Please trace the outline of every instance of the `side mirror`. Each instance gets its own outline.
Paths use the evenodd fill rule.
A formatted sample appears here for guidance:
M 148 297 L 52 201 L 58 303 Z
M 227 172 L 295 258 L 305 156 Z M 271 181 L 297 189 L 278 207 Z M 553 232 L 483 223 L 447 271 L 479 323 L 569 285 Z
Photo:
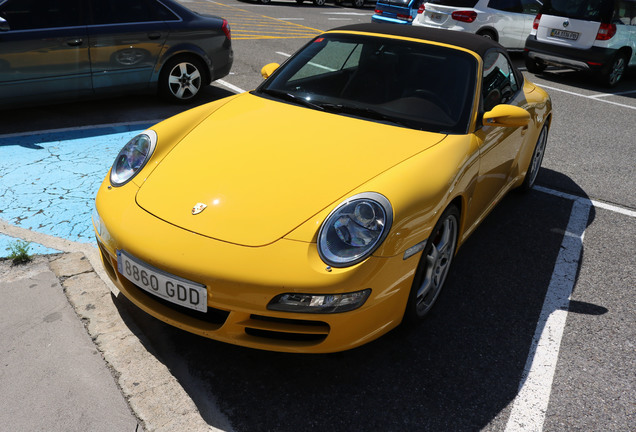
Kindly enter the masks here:
M 484 126 L 491 126 L 512 127 L 527 126 L 530 121 L 530 113 L 524 109 L 516 106 L 504 104 L 501 104 L 494 107 L 492 110 L 485 113 L 482 121 Z
M 273 74 L 273 73 L 280 65 L 277 63 L 270 63 L 266 65 L 261 69 L 261 74 L 264 79 L 266 79 Z

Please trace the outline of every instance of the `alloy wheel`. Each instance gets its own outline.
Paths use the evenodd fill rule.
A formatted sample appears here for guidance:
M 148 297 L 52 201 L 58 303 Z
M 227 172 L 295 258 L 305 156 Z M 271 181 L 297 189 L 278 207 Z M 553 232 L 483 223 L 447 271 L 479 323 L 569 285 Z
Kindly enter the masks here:
M 422 317 L 430 310 L 438 296 L 445 282 L 454 255 L 457 242 L 458 232 L 458 220 L 454 212 L 445 213 L 444 218 L 436 225 L 436 229 L 431 235 L 429 244 L 425 252 L 425 258 L 426 268 L 424 276 L 416 294 L 416 308 L 418 316 Z
M 171 93 L 179 100 L 187 100 L 192 98 L 200 91 L 202 83 L 201 73 L 197 67 L 191 63 L 187 62 L 181 62 L 176 64 L 170 72 L 168 80 L 168 86 Z

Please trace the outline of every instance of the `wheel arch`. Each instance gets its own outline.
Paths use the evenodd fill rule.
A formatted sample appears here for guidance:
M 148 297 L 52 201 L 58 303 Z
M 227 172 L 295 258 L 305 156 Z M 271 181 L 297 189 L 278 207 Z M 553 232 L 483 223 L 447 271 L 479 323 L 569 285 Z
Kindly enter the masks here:
M 443 214 L 449 207 L 454 206 L 458 209 L 459 214 L 458 229 L 458 237 L 457 241 L 456 250 L 461 246 L 463 237 L 466 227 L 463 226 L 465 220 L 468 220 L 465 216 L 465 212 L 468 207 L 466 202 L 467 198 L 465 195 L 457 195 L 445 207 L 440 214 Z
M 493 41 L 498 42 L 499 40 L 499 36 L 498 32 L 494 27 L 490 26 L 484 26 L 477 30 L 475 34 L 482 36 L 484 36 L 484 34 L 489 33 L 493 35 L 494 37 Z
M 632 57 L 633 53 L 633 49 L 629 46 L 624 46 L 617 50 L 616 55 L 624 55 L 626 60 L 626 65 L 625 63 L 626 71 L 627 73 L 627 68 L 629 68 L 629 62 Z
M 204 70 L 204 85 L 209 85 L 211 82 L 214 68 L 211 60 L 203 50 L 193 45 L 182 45 L 180 46 L 173 47 L 162 55 L 153 74 L 153 80 L 154 84 L 158 84 L 159 78 L 166 65 L 175 59 L 195 59 L 202 62 L 205 66 Z

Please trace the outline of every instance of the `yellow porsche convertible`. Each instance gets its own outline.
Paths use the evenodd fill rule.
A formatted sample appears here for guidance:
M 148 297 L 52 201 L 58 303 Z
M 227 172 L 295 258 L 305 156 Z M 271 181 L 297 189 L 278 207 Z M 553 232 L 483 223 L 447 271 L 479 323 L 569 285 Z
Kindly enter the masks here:
M 172 117 L 133 138 L 120 152 L 97 195 L 93 221 L 104 266 L 119 291 L 145 312 L 169 324 L 204 337 L 253 348 L 291 352 L 321 353 L 346 350 L 376 339 L 404 321 L 417 322 L 430 311 L 441 291 L 456 251 L 506 193 L 514 188 L 532 188 L 543 158 L 551 117 L 551 102 L 546 92 L 524 78 L 513 66 L 505 49 L 491 40 L 466 33 L 379 24 L 363 24 L 337 28 L 314 38 L 281 66 L 271 63 L 261 70 L 266 80 L 254 91 L 222 99 Z

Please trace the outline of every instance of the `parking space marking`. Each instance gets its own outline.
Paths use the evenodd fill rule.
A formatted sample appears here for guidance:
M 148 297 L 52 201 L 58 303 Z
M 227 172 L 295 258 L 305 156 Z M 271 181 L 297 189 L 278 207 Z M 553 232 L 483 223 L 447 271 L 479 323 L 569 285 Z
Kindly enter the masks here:
M 632 217 L 636 217 L 636 211 L 615 205 L 603 202 L 596 200 L 590 200 L 594 207 L 601 208 L 617 213 Z M 563 192 L 562 192 L 539 186 L 535 186 L 534 189 L 549 194 L 556 196 L 574 201 L 585 198 Z
M 520 384 L 518 393 L 512 404 L 512 410 L 505 431 L 514 432 L 541 431 L 547 411 L 562 338 L 566 323 L 570 299 L 574 286 L 581 257 L 585 232 L 592 207 L 601 208 L 631 217 L 636 217 L 636 211 L 610 204 L 577 196 L 543 187 L 535 186 L 535 190 L 573 201 L 573 206 L 567 228 L 561 246 L 537 325 Z
M 224 86 L 237 93 L 244 93 L 247 91 L 245 90 L 240 88 L 224 80 L 220 79 L 219 79 L 214 82 Z
M 350 12 L 324 12 L 321 14 L 326 15 L 340 15 L 359 16 L 371 16 L 374 14 L 370 13 Z
M 632 106 L 608 100 L 600 99 L 599 96 L 604 96 L 602 97 L 608 96 L 619 95 L 618 93 L 614 94 L 604 94 L 593 96 L 586 95 L 566 90 L 541 84 L 541 87 L 545 89 L 556 91 L 576 96 L 605 103 L 616 105 L 622 107 L 636 110 L 636 106 Z M 635 93 L 633 92 L 626 92 L 629 93 Z
M 505 431 L 516 432 L 541 431 L 545 420 L 552 386 L 568 312 L 570 299 L 574 286 L 582 251 L 585 232 L 593 203 L 589 199 L 577 197 L 574 201 L 570 217 L 544 301 L 519 387 L 519 391 L 513 402 L 512 409 Z M 542 192 L 551 193 L 548 189 L 538 189 Z
M 636 94 L 636 90 L 632 90 L 630 91 L 626 91 L 614 93 L 604 93 L 596 95 L 590 96 L 592 98 L 598 98 L 614 96 L 619 96 L 631 94 Z
M 197 1 L 189 2 L 189 7 L 200 12 L 209 13 L 226 18 L 230 24 L 232 39 L 237 40 L 278 39 L 310 38 L 322 33 L 322 30 L 313 28 L 296 23 L 290 22 L 292 20 L 296 21 L 301 19 L 299 18 L 288 19 L 284 18 L 275 18 L 253 12 L 231 5 L 226 4 L 212 0 L 201 0 Z

